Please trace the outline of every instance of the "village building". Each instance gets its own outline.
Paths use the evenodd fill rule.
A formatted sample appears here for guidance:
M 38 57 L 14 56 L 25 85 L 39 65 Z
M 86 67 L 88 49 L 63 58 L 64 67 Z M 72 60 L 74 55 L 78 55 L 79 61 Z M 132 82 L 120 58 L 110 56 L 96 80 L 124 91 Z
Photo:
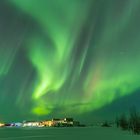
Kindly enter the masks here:
M 0 123 L 0 127 L 4 127 L 6 125 L 4 123 Z
M 51 121 L 49 120 L 43 121 L 40 123 L 44 126 L 49 127 L 67 127 L 78 126 L 79 124 L 79 122 L 73 120 L 73 118 L 70 118 L 58 119 L 55 118 L 53 119 Z
M 41 123 L 37 121 L 26 121 L 24 122 L 23 122 L 22 126 L 25 127 L 41 127 Z

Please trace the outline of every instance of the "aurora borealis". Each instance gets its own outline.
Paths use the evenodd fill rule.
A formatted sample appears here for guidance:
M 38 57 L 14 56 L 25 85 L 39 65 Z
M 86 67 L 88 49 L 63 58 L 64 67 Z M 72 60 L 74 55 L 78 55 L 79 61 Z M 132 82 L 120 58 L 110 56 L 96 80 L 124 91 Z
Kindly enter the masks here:
M 140 87 L 140 21 L 139 17 L 140 9 L 140 0 L 0 0 L 0 101 L 1 119 L 7 119 L 11 118 L 6 116 L 11 114 L 13 118 L 23 118 L 28 116 L 33 117 L 46 117 L 50 115 L 58 115 L 62 116 L 67 115 L 73 115 L 82 116 L 83 114 L 90 113 L 111 105 L 118 100 L 120 100 L 136 94 Z M 133 100 L 129 103 L 130 107 L 134 104 Z M 15 117 L 13 114 L 15 111 Z

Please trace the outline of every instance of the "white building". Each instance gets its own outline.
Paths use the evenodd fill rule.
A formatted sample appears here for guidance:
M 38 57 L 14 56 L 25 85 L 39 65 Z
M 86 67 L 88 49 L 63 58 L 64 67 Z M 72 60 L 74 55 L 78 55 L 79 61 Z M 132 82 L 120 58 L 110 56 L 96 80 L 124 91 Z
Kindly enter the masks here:
M 28 121 L 27 122 L 23 122 L 23 127 L 39 127 L 40 126 L 40 122 L 36 122 Z

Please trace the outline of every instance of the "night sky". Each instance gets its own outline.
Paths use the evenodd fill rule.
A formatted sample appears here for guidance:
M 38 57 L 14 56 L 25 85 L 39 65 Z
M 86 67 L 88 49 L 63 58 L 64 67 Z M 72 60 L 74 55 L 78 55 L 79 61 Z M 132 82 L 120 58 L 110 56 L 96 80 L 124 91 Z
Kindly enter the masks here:
M 0 119 L 5 121 L 16 120 L 41 119 L 51 117 L 61 117 L 70 116 L 82 119 L 88 118 L 89 121 L 114 117 L 117 113 L 126 112 L 133 106 L 140 107 L 140 93 L 140 0 L 0 0 Z

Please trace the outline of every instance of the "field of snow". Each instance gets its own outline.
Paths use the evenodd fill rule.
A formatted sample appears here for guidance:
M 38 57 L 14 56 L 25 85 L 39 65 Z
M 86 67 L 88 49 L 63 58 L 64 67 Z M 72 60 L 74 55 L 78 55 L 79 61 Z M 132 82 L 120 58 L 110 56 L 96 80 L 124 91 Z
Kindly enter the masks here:
M 120 130 L 120 129 L 113 127 L 109 128 L 95 127 L 87 127 L 83 128 L 33 128 L 20 129 L 18 128 L 4 128 L 0 129 L 0 140 L 140 140 L 140 135 L 133 135 L 129 132 Z

